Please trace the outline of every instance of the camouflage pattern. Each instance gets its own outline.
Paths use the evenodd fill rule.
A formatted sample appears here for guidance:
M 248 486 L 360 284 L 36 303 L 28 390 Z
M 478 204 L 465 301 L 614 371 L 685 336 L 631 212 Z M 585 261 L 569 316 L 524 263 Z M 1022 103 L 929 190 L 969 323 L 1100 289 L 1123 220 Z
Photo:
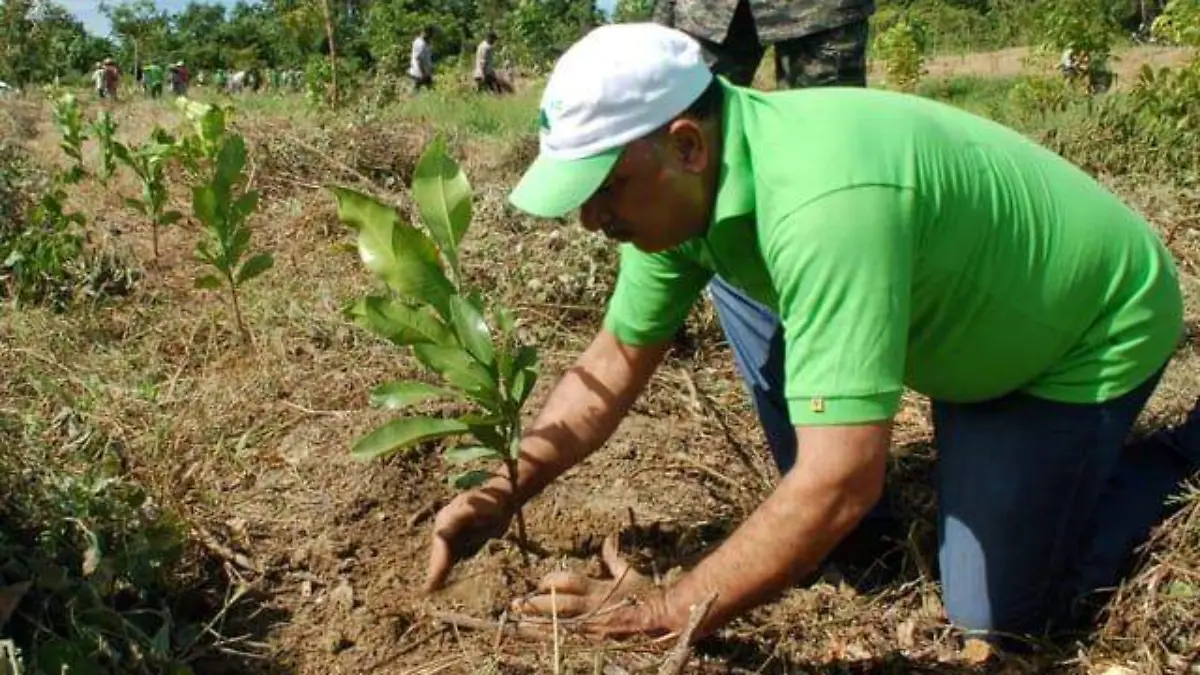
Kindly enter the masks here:
M 802 38 L 780 42 L 775 44 L 775 63 L 778 88 L 795 88 L 825 86 L 866 86 L 866 54 L 869 29 L 866 21 L 860 21 Z
M 747 6 L 751 30 L 761 44 L 767 45 L 786 40 L 804 37 L 868 19 L 875 11 L 874 0 L 729 0 L 656 0 L 652 18 L 655 22 L 677 28 L 697 38 L 716 43 L 726 42 L 741 7 Z
M 777 88 L 839 85 L 848 86 L 866 86 L 867 19 L 874 10 L 873 0 L 811 0 L 808 7 L 796 8 L 799 3 L 777 0 L 657 0 L 652 18 L 655 22 L 677 28 L 695 37 L 703 48 L 706 60 L 715 72 L 742 86 L 750 85 L 768 44 L 774 44 Z M 786 16 L 795 17 L 790 24 L 782 20 Z M 769 22 L 765 30 L 762 16 Z

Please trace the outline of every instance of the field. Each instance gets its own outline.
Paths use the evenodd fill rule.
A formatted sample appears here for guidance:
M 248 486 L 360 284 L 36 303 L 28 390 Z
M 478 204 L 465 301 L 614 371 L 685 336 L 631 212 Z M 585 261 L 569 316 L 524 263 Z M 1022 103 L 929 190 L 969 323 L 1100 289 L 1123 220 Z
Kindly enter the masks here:
M 498 622 L 507 603 L 552 568 L 594 569 L 604 535 L 616 532 L 644 571 L 665 578 L 687 567 L 744 519 L 778 479 L 710 308 L 698 307 L 668 361 L 609 444 L 531 503 L 525 517 L 539 553 L 527 569 L 511 541 L 498 541 L 458 567 L 446 591 L 422 597 L 431 514 L 452 494 L 434 446 L 380 462 L 357 462 L 348 447 L 390 415 L 367 405 L 372 386 L 419 372 L 398 349 L 349 323 L 340 307 L 371 287 L 325 184 L 353 185 L 414 211 L 408 188 L 417 158 L 436 132 L 444 134 L 475 188 L 475 221 L 462 254 L 467 278 L 516 310 L 524 336 L 536 342 L 546 363 L 529 409 L 536 412 L 548 389 L 596 330 L 615 272 L 614 246 L 571 223 L 536 222 L 507 207 L 504 194 L 536 151 L 533 124 L 537 90 L 529 85 L 507 100 L 449 92 L 383 107 L 339 112 L 309 111 L 298 97 L 237 96 L 232 126 L 248 140 L 250 181 L 263 195 L 251 222 L 254 248 L 274 252 L 275 266 L 244 288 L 240 304 L 253 340 L 243 344 L 222 294 L 195 288 L 197 227 L 188 218 L 161 231 L 160 258 L 153 260 L 149 227 L 123 200 L 141 190 L 132 174 L 121 170 L 107 186 L 90 178 L 67 189 L 69 207 L 86 215 L 89 248 L 106 264 L 104 293 L 77 296 L 66 310 L 6 301 L 0 316 L 0 440 L 6 448 L 0 490 L 72 483 L 93 497 L 116 485 L 143 486 L 155 513 L 167 514 L 182 538 L 156 605 L 172 618 L 156 648 L 196 673 L 387 673 L 656 672 L 671 644 L 597 643 L 564 633 L 538 640 L 506 633 Z M 696 645 L 690 672 L 915 673 L 1200 673 L 1200 502 L 1194 493 L 1142 554 L 1136 572 L 1117 592 L 1096 631 L 1030 656 L 990 656 L 968 647 L 944 622 L 934 572 L 934 496 L 926 481 L 935 460 L 925 402 L 911 395 L 899 421 L 888 489 L 904 515 L 908 536 L 890 543 L 889 570 L 842 565 Z M 1196 186 L 1146 146 L 1112 146 L 1094 133 L 1091 102 L 1076 99 L 1043 114 L 1018 109 L 1011 56 L 991 54 L 935 60 L 920 91 L 1003 119 L 1085 164 L 1162 229 L 1184 272 L 1189 328 L 1200 320 Z M 10 139 L 35 173 L 69 166 L 45 98 L 33 94 L 0 103 L 0 139 Z M 1200 393 L 1200 354 L 1190 344 L 1180 349 L 1141 423 L 1143 429 L 1179 420 Z M 173 105 L 134 97 L 110 107 L 121 139 L 141 141 L 156 124 L 173 131 L 186 125 Z M 9 626 L 47 640 L 37 598 L 64 597 L 39 585 L 17 605 Z M 46 523 L 82 552 L 90 523 L 112 517 L 93 508 L 67 513 L 81 528 Z M 156 548 L 134 549 L 127 532 L 95 546 L 102 560 L 158 553 Z M 58 561 L 79 586 L 89 585 L 87 554 L 66 552 Z M 1175 64 L 1179 55 L 1138 50 L 1129 61 Z M 172 183 L 171 204 L 190 214 L 182 183 Z M 86 637 L 90 618 L 81 612 L 67 621 Z M 81 92 L 88 120 L 104 107 Z M 96 142 L 86 142 L 85 161 L 95 164 Z M 17 594 L 0 588 L 0 611 Z M 447 612 L 476 621 L 447 622 Z M 0 514 L 16 513 L 15 497 Z

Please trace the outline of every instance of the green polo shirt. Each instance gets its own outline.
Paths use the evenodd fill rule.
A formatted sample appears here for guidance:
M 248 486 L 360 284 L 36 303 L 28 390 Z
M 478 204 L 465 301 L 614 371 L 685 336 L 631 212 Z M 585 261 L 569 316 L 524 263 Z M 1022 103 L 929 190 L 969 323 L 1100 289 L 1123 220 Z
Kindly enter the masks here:
M 703 236 L 654 255 L 622 244 L 619 276 L 603 323 L 623 342 L 640 346 L 671 338 L 714 273 L 779 314 L 784 332 L 787 405 L 793 425 L 857 423 L 891 418 L 906 387 L 938 400 L 972 403 L 1019 391 L 1056 401 L 1086 403 L 1107 401 L 1134 388 L 1165 363 L 1181 336 L 1182 302 L 1174 261 L 1147 222 L 1080 169 L 1014 131 L 951 106 L 920 97 L 864 88 L 820 88 L 764 93 L 724 83 L 722 167 L 712 222 Z
M 163 85 L 164 75 L 162 68 L 156 65 L 149 65 L 144 67 L 143 72 L 143 81 L 149 86 Z

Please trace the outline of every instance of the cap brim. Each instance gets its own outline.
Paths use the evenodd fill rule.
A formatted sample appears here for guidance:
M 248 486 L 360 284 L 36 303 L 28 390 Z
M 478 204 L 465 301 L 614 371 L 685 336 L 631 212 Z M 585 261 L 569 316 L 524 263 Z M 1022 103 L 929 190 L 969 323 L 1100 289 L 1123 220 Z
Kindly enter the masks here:
M 621 153 L 622 148 L 615 148 L 589 157 L 572 160 L 559 160 L 540 155 L 527 170 L 509 196 L 509 201 L 517 208 L 538 217 L 549 218 L 561 217 L 580 206 L 602 185 Z

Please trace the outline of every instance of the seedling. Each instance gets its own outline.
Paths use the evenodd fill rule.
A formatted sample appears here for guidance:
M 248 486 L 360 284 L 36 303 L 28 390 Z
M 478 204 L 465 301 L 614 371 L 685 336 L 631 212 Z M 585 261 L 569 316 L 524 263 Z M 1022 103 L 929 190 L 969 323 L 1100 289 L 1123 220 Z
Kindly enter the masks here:
M 78 183 L 86 174 L 82 153 L 82 146 L 86 137 L 82 114 L 78 101 L 72 93 L 66 93 L 52 100 L 52 117 L 62 136 L 60 147 L 66 155 L 75 162 L 70 170 L 62 176 L 65 183 Z
M 115 156 L 135 173 L 142 183 L 142 193 L 140 199 L 126 197 L 125 202 L 132 209 L 149 218 L 152 228 L 152 244 L 154 259 L 159 258 L 159 228 L 177 222 L 182 216 L 181 212 L 166 209 L 168 194 L 168 186 L 164 176 L 164 164 L 172 155 L 175 149 L 174 139 L 161 128 L 155 127 L 150 139 L 143 144 L 132 149 L 117 141 L 113 141 L 112 150 Z
M 178 144 L 180 150 L 179 157 L 186 170 L 194 177 L 200 175 L 212 167 L 222 149 L 227 129 L 227 118 L 230 110 L 216 104 L 208 104 L 189 100 L 182 97 L 176 100 L 178 106 L 192 126 L 192 133 L 183 135 Z
M 355 442 L 352 453 L 362 459 L 378 458 L 411 449 L 422 443 L 454 437 L 473 437 L 473 441 L 455 443 L 442 454 L 447 463 L 457 466 L 479 459 L 502 462 L 514 487 L 522 433 L 521 410 L 538 378 L 538 353 L 534 347 L 519 343 L 512 311 L 493 302 L 491 326 L 480 295 L 465 288 L 458 249 L 472 217 L 472 190 L 467 178 L 437 140 L 422 154 L 414 173 L 412 192 L 427 232 L 403 221 L 395 208 L 371 196 L 344 187 L 329 187 L 337 201 L 339 218 L 357 232 L 357 250 L 365 267 L 388 288 L 386 293 L 367 295 L 349 306 L 346 312 L 356 323 L 399 346 L 406 347 L 427 370 L 441 377 L 441 386 L 419 381 L 398 381 L 381 384 L 370 393 L 371 405 L 399 411 L 436 399 L 473 404 L 474 411 L 456 417 L 401 415 Z M 490 470 L 454 471 L 449 481 L 457 489 L 473 488 L 494 475 Z M 518 537 L 524 551 L 528 539 L 520 507 L 516 513 Z
M 109 112 L 106 110 L 101 112 L 90 127 L 98 143 L 100 164 L 97 175 L 103 184 L 107 185 L 107 181 L 114 173 L 116 166 L 116 147 L 115 134 L 118 127 Z
M 238 292 L 242 284 L 255 278 L 273 266 L 273 257 L 268 253 L 259 253 L 248 257 L 251 232 L 247 223 L 248 218 L 257 208 L 259 192 L 246 189 L 246 179 L 243 172 L 246 160 L 245 140 L 239 134 L 225 134 L 222 139 L 211 174 L 207 181 L 193 187 L 193 211 L 209 236 L 197 244 L 197 257 L 216 271 L 199 277 L 194 281 L 197 288 L 215 290 L 227 287 L 239 332 L 244 340 L 249 336 L 241 313 Z

